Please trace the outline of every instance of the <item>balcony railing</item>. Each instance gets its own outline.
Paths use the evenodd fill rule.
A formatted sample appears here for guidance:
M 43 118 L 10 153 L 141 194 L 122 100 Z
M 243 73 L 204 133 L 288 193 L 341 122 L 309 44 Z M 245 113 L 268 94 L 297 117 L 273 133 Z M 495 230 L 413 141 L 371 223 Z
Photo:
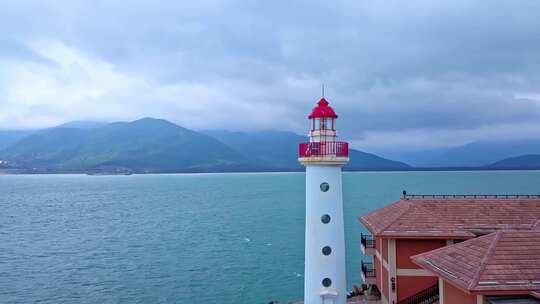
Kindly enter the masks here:
M 364 247 L 365 248 L 375 249 L 376 245 L 373 236 L 369 235 L 361 234 L 361 243 Z
M 373 266 L 373 264 L 374 263 L 361 261 L 361 270 L 365 278 L 375 278 L 376 275 L 375 270 Z
M 348 142 L 311 142 L 307 143 L 301 143 L 299 147 L 299 157 L 322 157 L 326 156 L 343 157 L 348 157 L 349 155 Z
M 417 293 L 402 300 L 397 303 L 399 304 L 428 304 L 437 303 L 439 299 L 439 289 L 438 284 L 436 284 L 432 286 Z
M 404 189 L 403 194 L 403 198 L 406 199 L 439 199 L 500 199 L 540 199 L 540 194 L 409 194 Z

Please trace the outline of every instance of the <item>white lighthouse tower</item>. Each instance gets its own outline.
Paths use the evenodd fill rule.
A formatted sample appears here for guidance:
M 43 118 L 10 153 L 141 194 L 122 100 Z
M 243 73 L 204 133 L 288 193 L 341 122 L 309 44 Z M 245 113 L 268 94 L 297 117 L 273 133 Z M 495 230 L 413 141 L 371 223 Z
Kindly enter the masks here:
M 325 98 L 323 96 L 309 115 L 311 129 L 309 133 L 309 142 L 300 144 L 299 153 L 299 160 L 306 168 L 306 213 L 304 304 L 346 304 L 345 240 L 344 235 L 343 207 L 342 196 L 342 174 L 341 169 L 348 161 L 348 143 L 336 141 L 335 121 L 338 117 Z

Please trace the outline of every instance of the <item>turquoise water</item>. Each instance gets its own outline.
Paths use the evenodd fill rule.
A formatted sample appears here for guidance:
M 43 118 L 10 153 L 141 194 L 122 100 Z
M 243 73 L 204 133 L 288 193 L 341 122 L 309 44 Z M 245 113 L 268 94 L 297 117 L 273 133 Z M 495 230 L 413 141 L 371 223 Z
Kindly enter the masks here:
M 267 303 L 272 300 L 280 300 L 282 304 L 302 297 L 303 277 L 304 175 L 299 173 L 270 174 L 220 174 L 97 176 L 70 175 L 30 176 L 0 176 L 0 303 Z M 404 188 L 413 193 L 511 193 L 540 194 L 540 172 L 430 172 L 344 173 L 344 188 L 348 279 L 349 285 L 359 284 L 359 236 L 362 229 L 357 216 L 396 200 Z

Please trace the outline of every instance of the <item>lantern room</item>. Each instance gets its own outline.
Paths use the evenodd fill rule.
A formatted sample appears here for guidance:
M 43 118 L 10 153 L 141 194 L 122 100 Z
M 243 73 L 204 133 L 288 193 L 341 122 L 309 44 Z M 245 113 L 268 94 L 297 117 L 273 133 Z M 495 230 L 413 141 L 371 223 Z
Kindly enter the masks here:
M 330 108 L 328 101 L 323 97 L 318 101 L 317 106 L 313 109 L 311 113 L 308 117 L 311 121 L 311 130 L 330 130 L 335 131 L 335 119 L 339 117 L 337 115 L 331 106 Z
M 308 117 L 311 123 L 311 129 L 309 133 L 310 142 L 335 142 L 337 134 L 336 131 L 336 120 L 338 116 L 335 112 L 331 106 L 330 108 L 328 101 L 323 97 L 318 101 L 317 106 L 313 109 L 311 113 Z
M 336 141 L 337 136 L 336 127 L 336 120 L 338 116 L 325 98 L 323 96 L 317 103 L 308 117 L 310 120 L 309 143 L 304 143 L 300 145 L 300 158 L 304 159 L 308 157 L 348 157 L 348 144 L 345 142 L 340 142 Z

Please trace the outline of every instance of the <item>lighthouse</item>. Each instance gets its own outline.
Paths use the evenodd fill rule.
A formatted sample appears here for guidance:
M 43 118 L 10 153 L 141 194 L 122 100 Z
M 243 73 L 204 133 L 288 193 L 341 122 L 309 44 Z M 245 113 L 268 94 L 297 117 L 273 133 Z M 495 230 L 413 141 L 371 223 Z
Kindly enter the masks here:
M 299 144 L 299 162 L 306 167 L 306 206 L 304 300 L 304 304 L 346 304 L 345 237 L 344 232 L 342 188 L 342 167 L 349 161 L 348 154 L 348 143 L 337 141 L 336 124 L 337 115 L 323 96 L 319 101 L 308 117 L 310 121 L 309 142 Z

